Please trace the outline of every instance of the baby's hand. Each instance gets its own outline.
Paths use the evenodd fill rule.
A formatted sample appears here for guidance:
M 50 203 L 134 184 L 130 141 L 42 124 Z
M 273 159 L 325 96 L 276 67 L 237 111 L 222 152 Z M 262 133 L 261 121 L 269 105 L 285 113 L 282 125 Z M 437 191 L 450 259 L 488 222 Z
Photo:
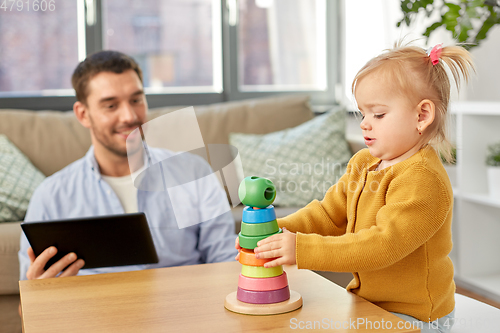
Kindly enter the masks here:
M 262 240 L 257 243 L 258 247 L 254 249 L 256 258 L 276 258 L 275 260 L 265 263 L 264 267 L 268 268 L 283 265 L 292 265 L 296 264 L 296 234 L 289 231 L 285 228 L 283 228 L 283 233 L 271 236 Z
M 241 246 L 239 244 L 239 237 L 237 236 L 235 240 L 235 247 L 238 251 L 238 253 L 236 257 L 235 256 L 235 260 L 239 260 L 240 253 L 239 253 L 241 249 Z

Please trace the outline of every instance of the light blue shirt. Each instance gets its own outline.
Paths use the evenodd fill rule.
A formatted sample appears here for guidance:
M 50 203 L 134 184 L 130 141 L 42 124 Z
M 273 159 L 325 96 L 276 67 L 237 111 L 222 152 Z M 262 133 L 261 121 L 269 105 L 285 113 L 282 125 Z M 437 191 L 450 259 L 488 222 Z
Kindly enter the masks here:
M 191 180 L 203 179 L 203 186 L 198 186 L 192 180 L 189 187 L 176 186 L 175 202 L 182 202 L 182 206 L 177 205 L 174 213 L 168 190 L 145 191 L 139 187 L 137 192 L 138 210 L 146 215 L 159 260 L 158 264 L 100 268 L 96 269 L 81 269 L 78 275 L 115 272 L 183 265 L 231 261 L 237 253 L 234 247 L 235 234 L 234 223 L 226 196 L 217 178 L 208 164 L 200 157 L 186 153 L 175 156 L 176 163 L 163 165 L 162 172 L 164 183 L 181 184 Z M 108 184 L 102 179 L 92 146 L 84 157 L 76 161 L 60 171 L 45 179 L 35 191 L 30 201 L 25 221 L 39 221 L 103 215 L 123 214 L 124 210 L 117 196 Z M 30 244 L 22 232 L 19 251 L 20 279 L 25 281 L 30 262 L 27 252 Z M 150 153 L 149 165 L 154 165 L 174 155 L 171 151 L 154 149 Z M 192 221 L 204 221 L 204 222 L 179 228 L 176 216 Z

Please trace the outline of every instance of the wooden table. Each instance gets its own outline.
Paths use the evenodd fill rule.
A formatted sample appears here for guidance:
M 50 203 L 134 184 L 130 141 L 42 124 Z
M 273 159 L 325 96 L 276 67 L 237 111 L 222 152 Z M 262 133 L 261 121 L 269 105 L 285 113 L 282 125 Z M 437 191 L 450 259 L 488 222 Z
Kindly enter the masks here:
M 233 313 L 223 307 L 226 295 L 236 290 L 241 266 L 238 262 L 223 263 L 176 267 L 119 273 L 25 281 L 20 281 L 20 289 L 23 317 L 23 328 L 25 333 L 44 332 L 206 332 L 268 332 L 309 331 L 313 328 L 338 332 L 419 332 L 412 328 L 396 330 L 399 318 L 346 290 L 311 271 L 298 269 L 294 266 L 286 266 L 290 289 L 299 292 L 303 298 L 303 307 L 293 312 L 270 316 L 252 316 Z M 393 330 L 381 330 L 391 325 Z

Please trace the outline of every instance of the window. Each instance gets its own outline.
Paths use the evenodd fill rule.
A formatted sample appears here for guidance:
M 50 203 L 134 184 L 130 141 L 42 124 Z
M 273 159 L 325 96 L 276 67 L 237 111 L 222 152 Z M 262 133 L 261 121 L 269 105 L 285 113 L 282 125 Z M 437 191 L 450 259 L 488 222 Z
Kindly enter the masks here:
M 77 5 L 75 1 L 59 1 L 53 8 L 54 2 L 44 1 L 0 1 L 0 97 L 7 96 L 14 94 L 33 95 L 71 94 L 72 90 L 70 78 L 78 59 L 77 30 Z
M 310 94 L 315 104 L 333 104 L 335 100 L 334 88 L 338 81 L 339 66 L 339 0 L 65 0 L 0 0 L 0 108 L 54 109 L 69 110 L 74 102 L 74 94 L 70 82 L 71 75 L 78 62 L 89 54 L 104 49 L 112 49 L 124 52 L 135 58 L 143 69 L 145 89 L 150 107 L 173 105 L 194 105 L 270 95 L 280 93 L 301 92 Z
M 229 61 L 230 67 L 225 76 L 224 90 L 230 100 L 269 95 L 284 92 L 300 92 L 309 94 L 316 105 L 331 105 L 337 102 L 335 90 L 338 90 L 342 65 L 340 60 L 341 0 L 227 0 L 227 33 L 229 42 L 225 46 L 225 56 Z
M 192 92 L 222 92 L 222 73 L 221 68 L 222 58 L 221 31 L 220 24 L 212 24 L 220 21 L 220 1 L 202 0 L 164 1 L 158 0 L 128 1 L 128 7 L 123 0 L 104 0 L 103 5 L 103 24 L 104 48 L 118 50 L 130 55 L 138 61 L 144 73 L 144 84 L 150 91 L 161 92 L 173 92 L 177 91 Z
M 274 0 L 241 0 L 239 4 L 238 46 L 239 76 L 239 87 L 242 91 L 319 90 L 325 90 L 326 84 L 326 1 Z

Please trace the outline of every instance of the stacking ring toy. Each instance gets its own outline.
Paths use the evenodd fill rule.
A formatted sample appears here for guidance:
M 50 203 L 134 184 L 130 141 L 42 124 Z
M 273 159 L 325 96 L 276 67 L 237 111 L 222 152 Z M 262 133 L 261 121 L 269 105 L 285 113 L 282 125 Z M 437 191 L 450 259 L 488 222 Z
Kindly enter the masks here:
M 243 302 L 255 304 L 266 304 L 282 302 L 290 298 L 290 294 L 289 287 L 287 286 L 281 289 L 269 291 L 255 291 L 245 290 L 238 287 L 237 294 L 237 299 Z
M 261 223 L 248 223 L 242 222 L 241 225 L 241 231 L 242 235 L 249 236 L 253 236 L 266 235 L 273 234 L 279 231 L 277 220 L 273 220 L 273 221 Z
M 278 276 L 282 274 L 283 274 L 283 270 L 282 266 L 277 266 L 269 268 L 267 268 L 260 266 L 252 266 L 242 265 L 241 275 L 252 278 L 268 278 Z
M 240 254 L 239 261 L 242 265 L 253 266 L 262 266 L 267 262 L 274 260 L 274 258 L 259 259 L 255 257 L 255 253 L 251 250 L 243 248 L 240 251 Z
M 241 182 L 238 190 L 238 194 L 241 201 L 244 205 L 252 207 L 264 208 L 268 206 L 273 203 L 276 197 L 276 190 L 275 186 L 271 180 L 265 178 L 254 176 L 250 176 L 252 177 L 247 177 Z
M 279 231 L 273 234 L 264 235 L 258 236 L 247 236 L 243 235 L 240 231 L 239 235 L 239 243 L 240 247 L 253 250 L 257 247 L 257 243 L 261 240 L 276 234 L 279 234 L 283 232 L 280 228 Z
M 242 221 L 246 223 L 262 223 L 271 221 L 276 220 L 276 215 L 275 211 L 274 206 L 270 205 L 265 208 L 261 209 L 254 209 L 248 206 L 243 209 L 242 217 Z
M 239 276 L 238 286 L 243 289 L 247 290 L 260 291 L 265 291 L 281 289 L 287 286 L 288 284 L 286 272 L 282 272 L 284 273 L 276 277 L 266 278 L 253 278 L 247 277 L 241 274 Z

